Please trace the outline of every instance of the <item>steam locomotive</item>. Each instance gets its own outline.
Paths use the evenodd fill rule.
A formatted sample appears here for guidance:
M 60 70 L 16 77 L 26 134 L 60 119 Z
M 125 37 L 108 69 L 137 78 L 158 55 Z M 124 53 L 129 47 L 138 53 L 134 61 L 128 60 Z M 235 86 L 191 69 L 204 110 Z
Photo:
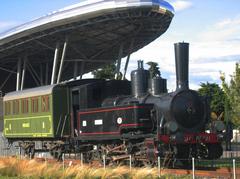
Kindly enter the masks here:
M 4 134 L 10 143 L 17 142 L 27 155 L 33 156 L 36 151 L 48 151 L 56 158 L 60 159 L 63 153 L 82 153 L 85 162 L 90 162 L 94 160 L 102 161 L 102 156 L 104 155 L 107 163 L 122 163 L 127 162 L 131 154 L 133 163 L 137 165 L 154 165 L 158 156 L 166 159 L 166 161 L 172 161 L 176 159 L 187 159 L 182 161 L 187 161 L 193 157 L 204 159 L 216 159 L 220 157 L 223 151 L 221 143 L 224 137 L 224 124 L 220 121 L 209 121 L 209 114 L 210 112 L 207 98 L 199 95 L 196 91 L 189 89 L 188 83 L 189 43 L 174 43 L 175 51 L 177 89 L 173 92 L 167 93 L 167 80 L 160 77 L 149 78 L 149 71 L 144 69 L 142 60 L 138 64 L 138 69 L 131 72 L 131 81 L 113 80 L 87 79 L 41 87 L 14 92 L 6 94 L 4 98 Z

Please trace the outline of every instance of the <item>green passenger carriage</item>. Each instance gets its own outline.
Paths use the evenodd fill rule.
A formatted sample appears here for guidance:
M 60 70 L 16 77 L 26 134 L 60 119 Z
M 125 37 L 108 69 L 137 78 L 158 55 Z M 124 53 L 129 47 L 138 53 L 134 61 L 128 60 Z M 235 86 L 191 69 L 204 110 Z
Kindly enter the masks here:
M 30 89 L 21 91 L 8 93 L 4 98 L 4 134 L 8 139 L 21 138 L 57 138 L 69 134 L 70 126 L 68 118 L 69 118 L 69 101 L 68 88 L 64 85 L 52 85 L 48 86 L 40 87 L 34 89 Z

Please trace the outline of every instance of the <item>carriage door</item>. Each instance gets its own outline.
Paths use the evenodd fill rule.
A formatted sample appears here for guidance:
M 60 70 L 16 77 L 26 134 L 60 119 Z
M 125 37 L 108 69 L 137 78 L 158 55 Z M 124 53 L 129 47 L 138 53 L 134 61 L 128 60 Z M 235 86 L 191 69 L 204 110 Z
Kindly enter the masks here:
M 79 89 L 75 89 L 77 90 L 72 90 L 72 119 L 73 117 L 72 121 L 74 132 L 74 136 L 77 136 L 78 132 L 77 134 L 77 111 L 79 110 L 80 106 L 80 101 L 79 97 L 80 97 L 79 93 Z

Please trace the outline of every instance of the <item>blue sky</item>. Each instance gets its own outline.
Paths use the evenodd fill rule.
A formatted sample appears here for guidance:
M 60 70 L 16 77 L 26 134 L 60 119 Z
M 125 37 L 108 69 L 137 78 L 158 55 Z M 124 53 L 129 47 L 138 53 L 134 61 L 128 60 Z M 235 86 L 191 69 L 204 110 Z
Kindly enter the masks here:
M 181 41 L 190 42 L 190 86 L 195 89 L 197 89 L 200 83 L 208 81 L 220 83 L 219 77 L 221 71 L 225 73 L 227 77 L 233 73 L 235 64 L 240 60 L 240 0 L 166 0 L 174 6 L 176 12 L 172 23 L 168 31 L 162 36 L 146 47 L 133 54 L 129 70 L 136 68 L 136 61 L 140 59 L 146 61 L 154 61 L 158 62 L 162 73 L 162 76 L 169 79 L 168 82 L 169 89 L 175 89 L 175 69 L 174 62 L 173 43 Z M 80 0 L 30 0 L 24 1 L 14 0 L 8 1 L 6 0 L 1 2 L 0 11 L 0 33 L 12 27 L 29 21 L 69 5 L 80 2 Z

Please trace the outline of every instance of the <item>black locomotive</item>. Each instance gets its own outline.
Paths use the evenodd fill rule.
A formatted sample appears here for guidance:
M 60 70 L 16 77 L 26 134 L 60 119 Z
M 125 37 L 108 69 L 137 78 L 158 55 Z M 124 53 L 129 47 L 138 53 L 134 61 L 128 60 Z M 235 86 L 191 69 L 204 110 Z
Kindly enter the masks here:
M 199 96 L 197 92 L 188 88 L 188 43 L 177 43 L 175 46 L 176 70 L 177 76 L 177 88 L 175 92 L 167 93 L 166 84 L 166 80 L 160 77 L 149 79 L 149 71 L 143 69 L 143 65 L 141 60 L 138 65 L 138 69 L 131 73 L 131 95 L 120 95 L 104 99 L 100 108 L 91 110 L 87 109 L 78 113 L 79 131 L 79 140 L 107 142 L 103 148 L 104 153 L 111 158 L 117 160 L 117 158 L 122 159 L 123 155 L 118 155 L 114 153 L 114 149 L 119 150 L 123 143 L 125 146 L 122 151 L 125 155 L 132 154 L 143 162 L 146 158 L 148 163 L 154 163 L 157 156 L 181 159 L 190 159 L 191 157 L 207 159 L 218 159 L 222 154 L 222 149 L 221 142 L 223 135 L 224 126 L 222 122 L 218 121 L 210 125 L 209 116 L 210 112 L 207 98 Z M 210 126 L 214 126 L 209 133 L 206 133 L 206 129 Z M 96 125 L 92 119 L 97 119 L 101 125 Z M 120 144 L 114 140 L 121 140 Z
M 33 154 L 36 149 L 36 142 L 41 142 L 40 150 L 50 151 L 56 158 L 61 158 L 62 154 L 68 152 L 73 152 L 82 153 L 86 162 L 90 162 L 97 159 L 101 161 L 103 155 L 105 155 L 107 163 L 123 163 L 128 161 L 130 154 L 135 165 L 154 165 L 158 156 L 162 157 L 168 162 L 178 159 L 191 159 L 192 157 L 206 159 L 218 159 L 223 153 L 221 142 L 224 137 L 224 127 L 223 123 L 219 121 L 211 122 L 209 119 L 209 105 L 206 97 L 202 97 L 195 91 L 188 88 L 188 67 L 189 59 L 188 57 L 189 43 L 176 43 L 175 48 L 177 88 L 174 92 L 167 93 L 166 80 L 160 77 L 149 79 L 149 71 L 143 69 L 143 62 L 139 61 L 138 69 L 131 73 L 131 82 L 118 80 L 83 80 L 51 86 L 51 92 L 58 91 L 62 88 L 67 89 L 57 98 L 58 103 L 62 103 L 61 107 L 57 107 L 57 102 L 52 103 L 53 117 L 53 134 L 26 136 L 22 137 L 8 133 L 10 124 L 5 123 L 5 133 L 10 142 L 20 141 L 20 146 L 23 147 L 27 154 Z M 5 95 L 8 99 L 20 92 L 15 92 L 14 95 Z M 30 124 L 28 125 L 25 120 L 24 125 L 30 128 Z M 24 94 L 31 94 L 31 98 L 34 94 L 29 92 Z M 52 101 L 54 101 L 54 95 L 52 95 Z M 7 98 L 4 102 L 8 102 Z

